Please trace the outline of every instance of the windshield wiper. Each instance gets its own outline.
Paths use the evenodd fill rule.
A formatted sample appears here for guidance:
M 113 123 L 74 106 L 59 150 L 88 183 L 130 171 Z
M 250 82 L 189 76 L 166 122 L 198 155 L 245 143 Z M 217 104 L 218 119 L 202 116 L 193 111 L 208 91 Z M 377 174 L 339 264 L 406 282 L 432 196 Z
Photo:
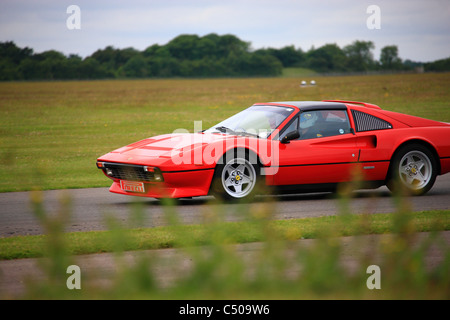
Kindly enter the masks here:
M 227 127 L 223 126 L 218 126 L 220 127 L 215 127 L 215 129 L 223 133 L 228 133 L 236 135 L 238 134 L 233 130 Z
M 242 135 L 253 136 L 259 138 L 260 138 L 260 136 L 256 134 L 250 133 L 245 131 L 241 131 L 237 132 L 227 127 L 223 126 L 218 126 L 220 127 L 215 127 L 215 129 L 223 133 L 228 133 L 230 134 L 244 136 Z
M 251 133 L 244 131 L 243 132 L 239 132 L 236 134 L 241 135 L 245 135 L 254 137 L 258 138 L 262 138 L 257 134 Z

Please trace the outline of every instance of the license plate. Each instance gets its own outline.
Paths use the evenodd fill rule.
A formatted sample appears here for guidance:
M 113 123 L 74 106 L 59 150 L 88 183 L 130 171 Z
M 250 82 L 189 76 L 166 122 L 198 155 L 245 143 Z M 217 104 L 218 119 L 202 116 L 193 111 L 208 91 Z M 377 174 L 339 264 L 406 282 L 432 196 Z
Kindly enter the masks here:
M 141 193 L 145 193 L 144 183 L 143 182 L 139 182 L 127 181 L 121 180 L 120 182 L 120 186 L 123 191 Z

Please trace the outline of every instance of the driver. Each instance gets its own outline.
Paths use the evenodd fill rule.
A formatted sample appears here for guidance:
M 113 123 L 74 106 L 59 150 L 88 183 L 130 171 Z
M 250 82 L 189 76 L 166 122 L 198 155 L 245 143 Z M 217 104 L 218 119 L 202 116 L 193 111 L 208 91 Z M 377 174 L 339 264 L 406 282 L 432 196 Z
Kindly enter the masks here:
M 314 128 L 314 124 L 315 124 L 318 118 L 317 113 L 315 112 L 302 112 L 300 116 L 300 135 L 301 139 L 306 139 L 320 137 L 319 133 L 315 132 Z

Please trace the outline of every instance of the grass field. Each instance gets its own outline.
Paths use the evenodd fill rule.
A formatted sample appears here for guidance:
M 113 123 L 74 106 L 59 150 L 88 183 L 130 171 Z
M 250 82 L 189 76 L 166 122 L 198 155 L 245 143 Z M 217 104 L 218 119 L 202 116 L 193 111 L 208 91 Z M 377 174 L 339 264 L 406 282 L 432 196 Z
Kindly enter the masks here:
M 0 192 L 40 189 L 99 187 L 109 186 L 110 182 L 95 167 L 96 158 L 114 149 L 150 136 L 166 133 L 182 128 L 193 131 L 195 120 L 202 120 L 204 129 L 256 102 L 299 100 L 346 99 L 375 103 L 386 109 L 442 121 L 450 122 L 450 73 L 436 74 L 418 74 L 367 76 L 276 78 L 157 80 L 38 82 L 0 82 Z M 300 87 L 301 80 L 318 82 L 315 87 Z

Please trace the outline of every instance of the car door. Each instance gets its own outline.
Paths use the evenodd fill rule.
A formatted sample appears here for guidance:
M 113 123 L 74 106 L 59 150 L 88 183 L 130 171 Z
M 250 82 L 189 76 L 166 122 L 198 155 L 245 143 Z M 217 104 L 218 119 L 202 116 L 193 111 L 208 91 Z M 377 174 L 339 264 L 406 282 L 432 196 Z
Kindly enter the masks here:
M 393 125 L 387 121 L 369 113 L 358 110 L 351 109 L 351 113 L 355 124 L 355 131 L 357 139 L 357 146 L 359 150 L 359 159 L 362 177 L 365 181 L 385 181 L 389 168 L 390 162 L 390 158 L 392 151 L 392 131 Z
M 302 111 L 286 128 L 280 135 L 281 138 L 294 128 L 300 131 L 300 137 L 287 143 L 278 142 L 279 152 L 279 164 L 277 172 L 272 176 L 272 185 L 312 185 L 337 183 L 352 180 L 352 170 L 358 160 L 358 150 L 355 136 L 349 122 L 349 116 L 346 108 L 339 109 L 322 109 Z

